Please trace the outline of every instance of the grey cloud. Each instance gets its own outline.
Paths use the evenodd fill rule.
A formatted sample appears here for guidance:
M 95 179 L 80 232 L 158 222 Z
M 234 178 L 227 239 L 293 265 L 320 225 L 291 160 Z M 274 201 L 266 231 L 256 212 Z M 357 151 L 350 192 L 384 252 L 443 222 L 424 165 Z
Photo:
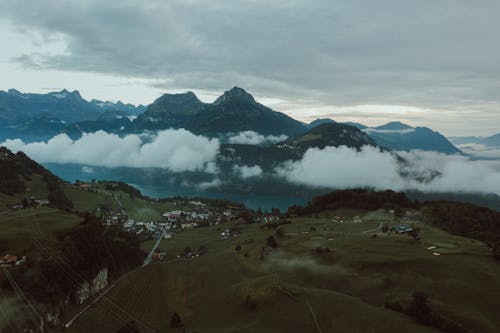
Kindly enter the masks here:
M 500 3 L 492 0 L 474 2 L 463 0 L 413 1 L 385 0 L 373 2 L 359 1 L 317 1 L 301 0 L 279 1 L 204 1 L 200 0 L 148 1 L 24 1 L 4 0 L 0 17 L 7 18 L 26 31 L 35 30 L 47 36 L 61 35 L 67 43 L 67 52 L 61 55 L 28 54 L 17 57 L 17 61 L 30 66 L 102 73 L 156 79 L 166 88 L 188 87 L 195 89 L 221 90 L 236 84 L 241 85 L 257 93 L 290 99 L 307 97 L 315 100 L 339 105 L 354 104 L 403 104 L 450 107 L 489 102 L 499 105 L 500 77 L 499 57 Z

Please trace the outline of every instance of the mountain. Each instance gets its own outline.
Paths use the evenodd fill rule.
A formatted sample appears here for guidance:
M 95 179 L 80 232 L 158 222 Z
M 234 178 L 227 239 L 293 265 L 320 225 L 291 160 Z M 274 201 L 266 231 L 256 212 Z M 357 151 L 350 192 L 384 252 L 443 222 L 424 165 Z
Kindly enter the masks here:
M 83 121 L 74 123 L 69 125 L 64 128 L 61 132 L 66 134 L 73 139 L 77 139 L 81 137 L 85 133 L 93 133 L 101 130 L 110 133 L 119 133 L 121 132 L 131 125 L 130 115 L 129 117 L 126 112 L 118 111 L 107 111 L 100 115 L 97 120 L 93 121 Z
M 362 124 L 354 122 L 347 122 L 344 124 L 349 125 L 355 127 L 361 130 L 367 129 L 369 127 Z
M 494 135 L 486 137 L 471 136 L 465 137 L 449 137 L 450 141 L 457 145 L 476 144 L 481 144 L 490 147 L 500 147 L 500 133 Z
M 275 144 L 271 146 L 262 146 L 238 144 L 225 144 L 221 145 L 220 154 L 218 161 L 218 166 L 224 171 L 230 170 L 235 164 L 252 165 L 256 164 L 260 166 L 265 170 L 271 170 L 280 163 L 289 160 L 298 160 L 302 158 L 305 151 L 310 148 L 318 148 L 322 149 L 328 146 L 336 147 L 345 146 L 358 149 L 365 145 L 376 146 L 376 144 L 369 136 L 353 126 L 337 123 L 324 123 L 308 131 L 304 134 L 299 135 L 280 143 Z
M 59 119 L 49 114 L 42 114 L 35 118 L 29 119 L 16 125 L 7 125 L 3 127 L 0 127 L 0 141 L 3 141 L 10 138 L 10 139 L 19 138 L 26 142 L 41 141 L 45 141 L 62 132 L 67 126 L 66 122 Z
M 311 129 L 322 124 L 327 123 L 335 123 L 335 121 L 331 119 L 327 118 L 319 118 L 315 120 L 306 125 L 308 129 Z
M 147 107 L 141 104 L 141 105 L 136 106 L 132 104 L 125 104 L 120 101 L 114 103 L 109 101 L 105 102 L 98 100 L 93 99 L 89 102 L 104 111 L 118 111 L 124 113 L 128 116 L 137 116 L 146 111 Z
M 384 147 L 394 150 L 416 150 L 433 151 L 448 154 L 459 154 L 462 152 L 457 148 L 445 137 L 441 134 L 426 127 L 417 127 L 415 128 L 399 122 L 390 122 L 390 123 L 374 128 L 367 128 L 363 130 L 366 133 L 378 144 Z
M 290 136 L 294 136 L 302 133 L 307 130 L 306 126 L 302 123 L 280 112 L 275 111 L 255 101 L 253 97 L 244 90 L 238 87 L 234 87 L 222 95 L 212 104 L 206 104 L 202 111 L 194 115 L 187 123 L 187 129 L 197 134 L 216 136 L 222 133 L 231 133 L 249 130 L 268 135 L 279 135 L 284 134 Z
M 379 131 L 398 131 L 409 130 L 414 129 L 410 126 L 405 124 L 398 121 L 393 121 L 383 125 L 373 128 Z
M 185 128 L 188 121 L 193 117 L 204 109 L 205 104 L 199 100 L 193 92 L 186 92 L 188 93 L 174 94 L 164 94 L 153 102 L 144 113 L 140 114 L 137 119 L 132 122 L 131 127 L 131 131 L 154 130 L 158 130 L 170 128 Z
M 309 148 L 318 148 L 322 149 L 328 146 L 338 147 L 341 146 L 345 146 L 358 149 L 365 145 L 376 146 L 376 143 L 366 134 L 355 127 L 344 124 L 327 122 L 315 127 L 308 131 L 304 134 L 297 137 L 286 140 L 283 144 L 291 147 L 305 151 Z
M 64 89 L 60 91 L 46 94 L 40 94 L 22 93 L 16 90 L 12 89 L 7 92 L 0 91 L 0 125 L 18 125 L 28 120 L 37 118 L 44 114 L 50 115 L 68 123 L 86 120 L 94 120 L 101 114 L 102 110 L 98 107 L 82 98 L 78 91 L 69 92 L 68 90 Z

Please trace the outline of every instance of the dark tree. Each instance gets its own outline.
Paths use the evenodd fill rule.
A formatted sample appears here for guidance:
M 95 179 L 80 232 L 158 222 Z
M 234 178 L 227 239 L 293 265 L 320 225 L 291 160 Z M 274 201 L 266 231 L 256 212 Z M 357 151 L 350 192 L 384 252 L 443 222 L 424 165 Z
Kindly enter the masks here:
M 493 255 L 495 259 L 500 260 L 500 241 L 498 241 L 493 245 L 492 249 Z
M 407 310 L 408 314 L 416 318 L 420 322 L 428 325 L 432 324 L 433 320 L 432 310 L 428 304 L 428 295 L 421 291 L 415 291 L 412 295 L 412 300 Z
M 175 312 L 172 316 L 170 322 L 170 328 L 180 328 L 184 326 L 180 317 L 178 313 Z
M 241 250 L 241 245 L 237 244 L 239 245 L 236 245 L 235 250 L 238 252 L 242 251 Z
M 276 240 L 273 236 L 269 236 L 267 239 L 267 245 L 274 249 L 275 248 L 279 245 L 278 244 Z
M 285 232 L 283 227 L 282 226 L 278 226 L 275 231 L 275 235 L 280 238 L 284 237 L 285 236 Z
M 137 325 L 135 321 L 130 321 L 122 327 L 116 332 L 121 333 L 138 333 L 140 332 Z
M 247 308 L 251 311 L 256 311 L 257 309 L 257 304 L 252 298 L 250 295 L 247 295 L 246 300 L 246 304 Z
M 410 236 L 415 240 L 421 239 L 420 238 L 419 236 L 420 232 L 420 228 L 416 227 L 413 227 L 412 230 L 406 233 Z

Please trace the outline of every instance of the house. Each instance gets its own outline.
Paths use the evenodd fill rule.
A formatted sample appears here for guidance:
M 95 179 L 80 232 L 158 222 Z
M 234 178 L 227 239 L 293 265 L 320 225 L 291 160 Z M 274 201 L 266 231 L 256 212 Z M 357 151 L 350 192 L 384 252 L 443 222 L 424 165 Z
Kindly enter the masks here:
M 389 229 L 389 231 L 393 233 L 402 234 L 407 233 L 413 230 L 413 227 L 412 227 L 408 225 L 403 224 L 401 225 L 394 226 Z
M 352 221 L 354 223 L 361 223 L 362 221 L 361 217 L 359 216 L 355 216 Z
M 0 258 L 0 268 L 10 269 L 14 267 L 18 261 L 18 257 L 14 255 L 7 254 Z
M 335 216 L 332 221 L 335 222 L 339 223 L 343 223 L 344 222 L 342 217 L 338 216 Z
M 185 222 L 181 223 L 181 228 L 184 229 L 194 228 L 198 226 L 198 223 L 194 222 Z

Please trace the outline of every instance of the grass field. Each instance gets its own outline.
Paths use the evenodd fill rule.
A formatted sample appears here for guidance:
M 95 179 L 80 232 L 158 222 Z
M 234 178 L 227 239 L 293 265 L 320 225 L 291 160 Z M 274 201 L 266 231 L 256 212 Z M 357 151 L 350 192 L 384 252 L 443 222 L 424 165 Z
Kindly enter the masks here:
M 0 215 L 0 246 L 14 254 L 19 255 L 25 255 L 32 251 L 36 251 L 38 245 L 35 243 L 53 234 L 62 231 L 67 230 L 76 225 L 80 222 L 81 218 L 74 214 L 47 207 L 38 207 L 34 208 L 5 212 Z
M 113 332 L 130 320 L 136 320 L 142 332 L 169 331 L 168 324 L 173 311 L 179 313 L 187 328 L 202 332 L 436 332 L 430 328 L 422 326 L 410 318 L 384 308 L 384 301 L 408 302 L 413 291 L 422 290 L 429 295 L 432 306 L 448 318 L 455 320 L 475 332 L 497 332 L 500 328 L 500 319 L 497 315 L 500 308 L 500 265 L 492 259 L 486 246 L 480 242 L 453 236 L 410 218 L 404 222 L 418 224 L 421 229 L 421 242 L 404 235 L 388 235 L 376 231 L 381 222 L 392 224 L 394 217 L 382 211 L 371 212 L 357 211 L 338 211 L 323 213 L 313 217 L 297 218 L 284 227 L 285 235 L 278 239 L 279 248 L 261 260 L 262 248 L 273 231 L 261 229 L 259 224 L 242 226 L 242 236 L 228 240 L 218 240 L 219 232 L 227 226 L 194 229 L 181 232 L 172 239 L 162 241 L 159 248 L 168 254 L 167 262 L 154 263 L 125 277 L 104 297 L 69 328 L 68 332 Z M 194 259 L 176 259 L 176 255 L 188 246 L 194 249 L 203 244 L 209 249 L 207 255 Z M 347 222 L 351 216 L 358 215 L 363 217 L 363 223 L 334 223 L 331 216 L 342 215 Z M 257 311 L 252 311 L 246 305 L 247 295 L 257 304 Z M 316 252 L 317 247 L 329 248 L 330 252 L 321 254 Z M 142 245 L 148 250 L 153 244 L 149 242 Z M 241 251 L 235 251 L 236 244 L 241 246 Z

